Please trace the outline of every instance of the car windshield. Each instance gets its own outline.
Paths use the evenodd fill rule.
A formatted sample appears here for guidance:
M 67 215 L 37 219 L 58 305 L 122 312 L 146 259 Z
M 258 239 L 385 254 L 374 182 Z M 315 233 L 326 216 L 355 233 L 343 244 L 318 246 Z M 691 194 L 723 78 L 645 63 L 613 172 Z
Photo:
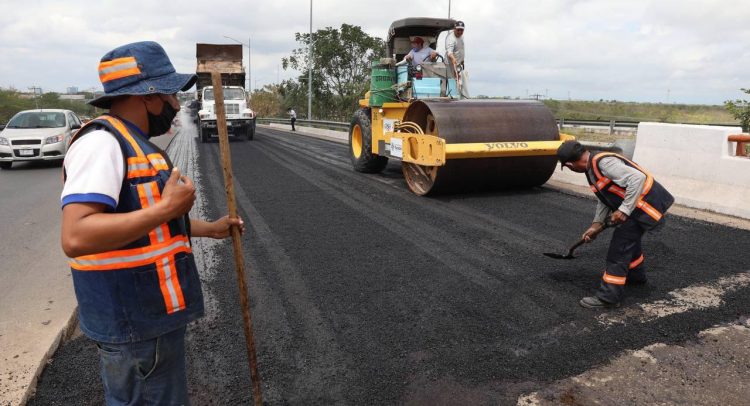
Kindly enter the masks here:
M 5 128 L 18 128 L 22 129 L 35 128 L 56 128 L 66 126 L 64 113 L 60 112 L 22 112 L 13 117 Z
M 224 87 L 223 90 L 225 100 L 245 100 L 245 93 L 243 89 L 235 88 L 230 88 Z M 213 89 L 205 89 L 204 94 L 204 100 L 214 100 L 214 93 Z

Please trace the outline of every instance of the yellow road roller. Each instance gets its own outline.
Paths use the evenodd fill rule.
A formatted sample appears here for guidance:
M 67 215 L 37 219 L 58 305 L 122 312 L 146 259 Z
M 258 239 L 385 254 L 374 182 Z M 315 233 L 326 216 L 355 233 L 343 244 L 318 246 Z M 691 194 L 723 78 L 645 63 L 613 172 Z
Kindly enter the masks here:
M 455 21 L 451 19 L 421 18 L 408 18 L 393 22 L 388 32 L 387 57 L 372 63 L 371 88 L 359 103 L 360 109 L 354 114 L 350 124 L 349 141 L 352 165 L 357 172 L 378 173 L 384 169 L 389 159 L 400 159 L 404 177 L 410 190 L 418 195 L 500 189 L 512 187 L 529 187 L 544 184 L 555 170 L 557 149 L 562 142 L 573 137 L 560 133 L 551 111 L 538 101 L 472 100 L 460 98 L 452 69 L 440 55 L 434 61 L 424 60 L 417 65 L 400 63 L 411 48 L 410 42 L 419 36 L 435 50 L 440 33 L 453 28 Z

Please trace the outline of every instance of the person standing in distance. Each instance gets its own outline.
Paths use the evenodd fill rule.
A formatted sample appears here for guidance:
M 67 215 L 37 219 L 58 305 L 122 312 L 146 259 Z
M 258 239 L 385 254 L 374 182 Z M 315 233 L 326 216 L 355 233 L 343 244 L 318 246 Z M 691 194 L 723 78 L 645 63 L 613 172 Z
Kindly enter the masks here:
M 110 405 L 188 405 L 189 401 L 187 389 L 184 342 L 186 325 L 204 314 L 201 284 L 191 249 L 190 237 L 228 238 L 231 226 L 244 227 L 240 219 L 226 216 L 213 222 L 189 218 L 188 214 L 195 200 L 195 188 L 191 180 L 174 167 L 166 153 L 148 140 L 166 133 L 180 107 L 175 93 L 191 88 L 197 75 L 176 73 L 164 49 L 155 42 L 137 42 L 118 47 L 101 57 L 98 72 L 105 94 L 89 103 L 109 112 L 86 124 L 72 139 L 64 164 L 61 243 L 70 263 L 81 331 L 97 343 L 106 403 Z
M 295 111 L 293 108 L 289 108 L 288 111 L 289 117 L 290 115 L 290 119 L 292 130 L 292 131 L 296 131 L 295 127 L 295 123 L 297 119 L 297 116 Z

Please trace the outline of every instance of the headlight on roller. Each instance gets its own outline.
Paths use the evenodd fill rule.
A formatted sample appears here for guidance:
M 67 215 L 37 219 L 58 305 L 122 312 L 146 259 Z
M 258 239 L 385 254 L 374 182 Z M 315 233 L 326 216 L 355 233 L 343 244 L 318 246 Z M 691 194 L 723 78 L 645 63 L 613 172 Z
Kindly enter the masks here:
M 64 137 L 63 133 L 59 135 L 57 135 L 49 137 L 46 138 L 44 143 L 47 144 L 53 144 L 58 143 L 63 141 Z
M 9 146 L 9 142 L 7 138 L 1 137 L 0 138 L 0 145 L 2 145 Z

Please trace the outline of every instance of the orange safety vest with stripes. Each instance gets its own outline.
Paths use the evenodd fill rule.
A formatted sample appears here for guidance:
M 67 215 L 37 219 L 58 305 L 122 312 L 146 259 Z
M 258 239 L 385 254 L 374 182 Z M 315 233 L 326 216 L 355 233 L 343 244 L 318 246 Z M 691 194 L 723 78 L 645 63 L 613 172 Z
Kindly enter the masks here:
M 619 159 L 627 165 L 641 172 L 647 177 L 643 190 L 636 203 L 636 207 L 629 216 L 633 218 L 646 228 L 653 228 L 662 221 L 664 215 L 674 201 L 673 197 L 661 184 L 654 180 L 653 176 L 632 161 L 618 154 L 605 152 L 606 153 L 590 154 L 589 165 L 586 174 L 591 189 L 596 195 L 600 201 L 613 211 L 618 209 L 626 196 L 626 190 L 624 185 L 619 185 L 602 174 L 599 164 L 601 159 L 607 157 L 613 157 Z
M 111 343 L 134 342 L 151 339 L 179 328 L 203 315 L 204 309 L 201 286 L 189 240 L 189 219 L 185 216 L 163 223 L 142 237 L 119 249 L 69 259 L 79 308 L 80 329 L 93 340 Z M 82 135 L 94 129 L 102 129 L 112 134 L 120 145 L 127 166 L 115 213 L 131 212 L 150 207 L 159 202 L 163 188 L 171 173 L 172 165 L 167 155 L 144 136 L 137 127 L 112 115 L 104 115 L 84 125 L 72 140 L 71 144 Z

